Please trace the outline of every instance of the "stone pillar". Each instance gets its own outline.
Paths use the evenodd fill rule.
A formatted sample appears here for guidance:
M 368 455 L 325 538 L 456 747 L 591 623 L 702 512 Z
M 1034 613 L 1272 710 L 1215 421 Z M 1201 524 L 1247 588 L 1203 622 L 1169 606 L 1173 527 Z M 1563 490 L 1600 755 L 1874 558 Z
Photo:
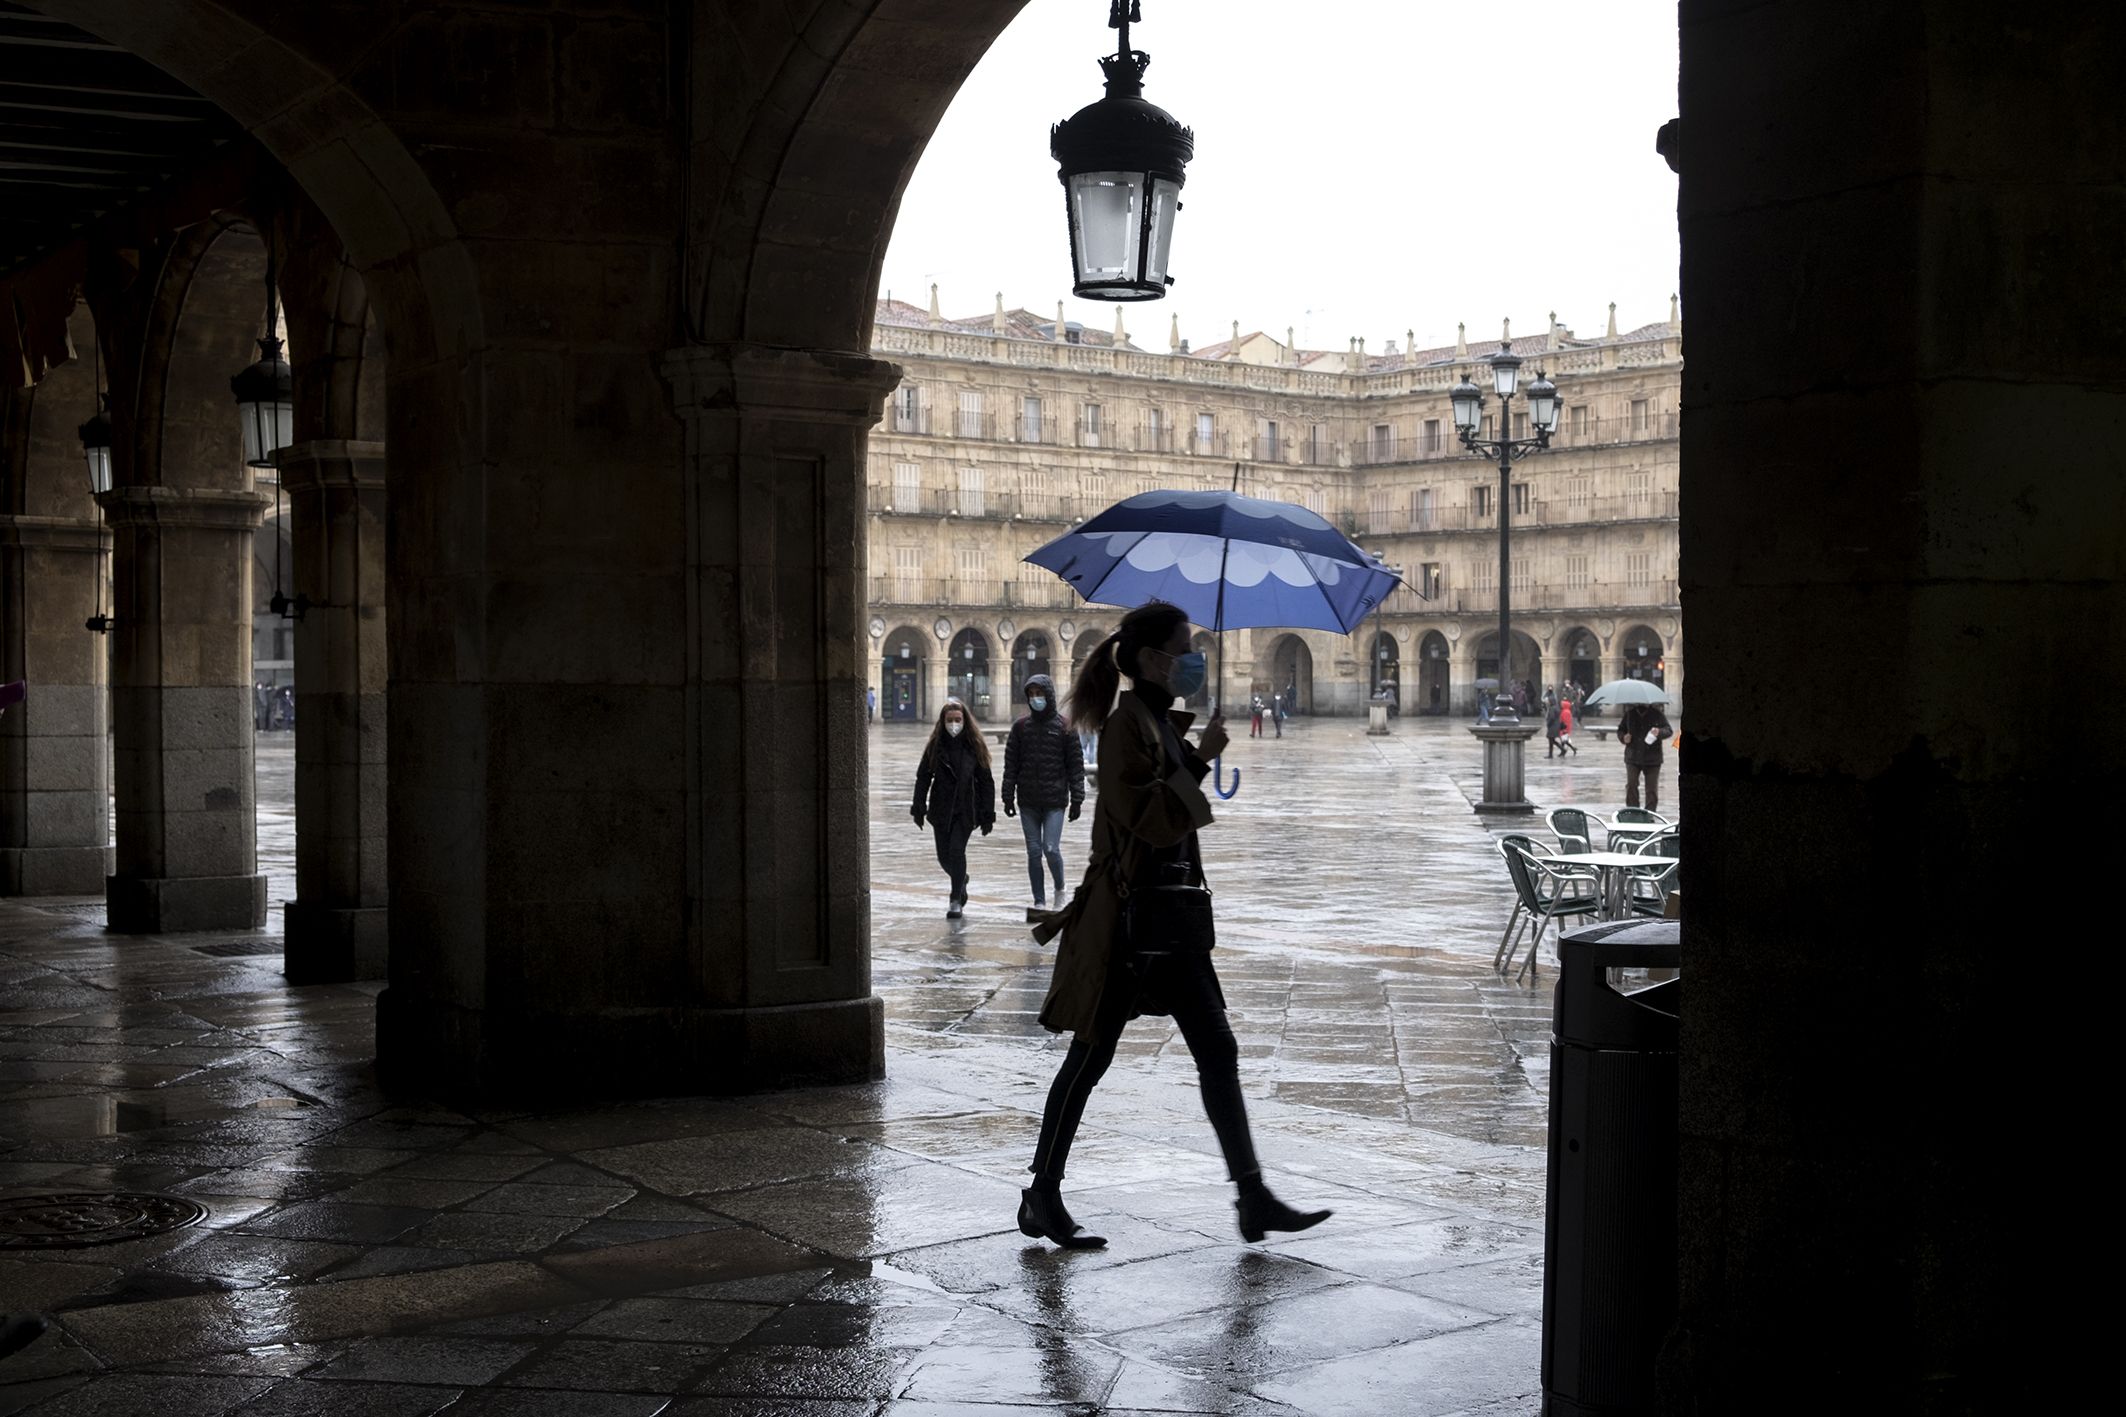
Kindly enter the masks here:
M 380 442 L 320 440 L 295 444 L 278 455 L 281 480 L 290 502 L 294 584 L 300 613 L 294 623 L 296 675 L 296 898 L 285 907 L 285 970 L 294 983 L 382 978 L 387 959 L 384 516 L 384 455 Z
M 745 1087 L 883 1076 L 883 1008 L 871 991 L 869 944 L 868 762 L 859 720 L 846 711 L 866 676 L 851 654 L 862 616 L 862 493 L 865 435 L 900 376 L 896 366 L 856 355 L 724 345 L 675 350 L 664 366 L 686 428 L 687 614 L 687 843 L 690 952 L 703 971 L 703 1001 L 690 1030 L 699 1049 L 718 1058 L 728 1085 Z
M 84 627 L 97 607 L 99 585 L 105 575 L 109 536 L 99 521 L 62 517 L 0 516 L 0 681 L 28 680 L 28 699 L 0 716 L 0 895 L 95 895 L 111 870 L 106 639 Z
M 266 916 L 266 880 L 257 872 L 251 667 L 251 539 L 262 520 L 265 501 L 257 492 L 127 486 L 106 495 L 115 550 L 112 704 L 117 812 L 115 866 L 107 884 L 108 928 L 127 933 L 260 928 Z

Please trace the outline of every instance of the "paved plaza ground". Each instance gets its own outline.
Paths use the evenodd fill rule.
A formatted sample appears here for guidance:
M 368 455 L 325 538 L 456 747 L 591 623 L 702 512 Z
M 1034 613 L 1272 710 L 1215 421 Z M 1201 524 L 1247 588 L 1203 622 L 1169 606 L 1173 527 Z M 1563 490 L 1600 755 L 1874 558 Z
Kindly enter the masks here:
M 1338 1212 L 1317 1231 L 1268 1245 L 1243 1245 L 1185 1051 L 1165 1019 L 1140 1020 L 1090 1107 L 1067 1189 L 1078 1214 L 1112 1239 L 1107 1251 L 1064 1255 L 1018 1236 L 1012 1219 L 1045 1088 L 1064 1046 L 1034 1022 L 1050 959 L 1025 936 L 1025 857 L 1016 821 L 975 844 L 968 918 L 945 922 L 945 882 L 907 809 L 921 730 L 872 730 L 875 983 L 887 1006 L 888 1080 L 872 1085 L 727 1099 L 674 1099 L 547 1112 L 466 1111 L 379 1092 L 370 1062 L 374 984 L 290 988 L 278 973 L 279 906 L 293 891 L 288 737 L 260 740 L 261 856 L 275 910 L 264 934 L 119 938 L 104 934 L 100 900 L 0 902 L 0 1208 L 23 1192 L 128 1187 L 194 1198 L 208 1215 L 172 1233 L 89 1248 L 0 1251 L 0 1308 L 51 1310 L 56 1331 L 0 1367 L 0 1414 L 525 1414 L 529 1417 L 721 1417 L 1171 1412 L 1365 1414 L 1534 1413 L 1537 1395 L 1549 987 L 1502 983 L 1488 969 L 1511 899 L 1487 829 L 1472 812 L 1479 753 L 1461 723 L 1404 720 L 1383 740 L 1349 720 L 1299 721 L 1281 739 L 1234 745 L 1243 785 L 1204 840 L 1220 912 L 1219 956 L 1260 1150 L 1279 1194 Z M 1543 804 L 1613 809 L 1623 788 L 1619 750 L 1586 737 L 1579 759 L 1529 762 L 1529 794 Z M 1090 811 L 1065 838 L 1071 869 L 1082 867 Z

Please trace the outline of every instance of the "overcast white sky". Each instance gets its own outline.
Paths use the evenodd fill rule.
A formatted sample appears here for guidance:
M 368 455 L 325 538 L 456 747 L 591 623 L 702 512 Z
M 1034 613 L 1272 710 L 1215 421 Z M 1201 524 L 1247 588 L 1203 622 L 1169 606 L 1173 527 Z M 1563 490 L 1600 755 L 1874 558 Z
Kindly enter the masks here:
M 1675 178 L 1653 148 L 1656 129 L 1675 114 L 1678 28 L 1668 0 L 1521 0 L 1509 6 L 1422 0 L 1147 0 L 1132 42 L 1152 55 L 1145 95 L 1194 129 L 1197 143 L 1176 228 L 1172 291 L 1164 302 L 1123 307 L 1137 343 L 1163 350 L 1170 311 L 1196 346 L 1227 338 L 1233 319 L 1281 338 L 1289 324 L 1306 347 L 1338 347 L 1361 334 L 1374 354 L 1415 327 L 1420 347 L 1451 342 L 1458 319 L 1478 338 L 1495 338 L 1503 315 L 1522 333 L 1539 332 L 1550 309 L 1581 336 L 1599 334 L 1614 299 L 1621 329 L 1666 318 L 1678 271 Z M 963 87 L 911 181 L 885 263 L 882 288 L 921 305 L 935 280 L 946 316 L 985 314 L 1001 289 L 1007 304 L 1044 312 L 1068 294 L 1070 269 L 1060 186 L 1047 147 L 1049 126 L 1100 95 L 1099 54 L 1113 50 L 1106 0 L 1032 0 Z M 1109 329 L 1116 306 L 1069 299 L 1069 317 Z

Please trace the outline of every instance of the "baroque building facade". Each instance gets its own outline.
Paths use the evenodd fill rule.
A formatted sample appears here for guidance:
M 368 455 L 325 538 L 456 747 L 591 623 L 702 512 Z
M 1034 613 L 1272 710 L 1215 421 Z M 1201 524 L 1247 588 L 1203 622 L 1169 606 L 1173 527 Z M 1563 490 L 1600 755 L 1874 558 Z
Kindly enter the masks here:
M 1406 585 L 1351 635 L 1273 629 L 1229 631 L 1205 693 L 1235 704 L 1282 691 L 1299 713 L 1353 714 L 1383 691 L 1409 714 L 1473 714 L 1479 679 L 1498 675 L 1498 473 L 1495 461 L 1464 452 L 1452 429 L 1448 389 L 1501 342 L 1467 340 L 1439 348 L 1306 350 L 1257 332 L 1192 351 L 1172 327 L 1164 354 L 1138 347 L 1119 318 L 1112 333 L 1004 307 L 974 320 L 941 317 L 934 286 L 929 310 L 889 298 L 878 302 L 872 349 L 904 372 L 869 443 L 866 643 L 881 718 L 928 721 L 950 695 L 988 722 L 1006 722 L 1030 673 L 1064 674 L 1113 627 L 1121 611 L 1083 603 L 1050 572 L 1022 563 L 1024 555 L 1119 499 L 1154 488 L 1227 488 L 1310 507 L 1403 573 Z M 1558 383 L 1563 409 L 1552 447 L 1515 465 L 1512 482 L 1511 682 L 1592 686 L 1623 676 L 1659 679 L 1681 705 L 1684 645 L 1676 576 L 1681 332 L 1673 303 L 1667 320 L 1625 331 L 1585 339 L 1560 326 L 1502 341 Z

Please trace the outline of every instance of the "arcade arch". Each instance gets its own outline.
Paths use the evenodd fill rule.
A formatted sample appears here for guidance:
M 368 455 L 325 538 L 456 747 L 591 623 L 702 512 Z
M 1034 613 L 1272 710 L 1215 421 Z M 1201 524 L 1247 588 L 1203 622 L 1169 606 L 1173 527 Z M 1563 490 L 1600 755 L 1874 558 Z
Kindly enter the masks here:
M 1578 687 L 1584 693 L 1591 692 L 1606 680 L 1601 671 L 1601 652 L 1599 638 L 1588 628 L 1576 626 L 1567 630 L 1561 640 L 1560 660 L 1564 681 Z
M 1428 630 L 1421 637 L 1418 646 L 1417 690 L 1414 711 L 1422 715 L 1433 716 L 1446 715 L 1452 711 L 1451 651 L 1445 636 L 1436 630 Z
M 927 685 L 928 648 L 932 638 L 927 630 L 904 625 L 890 632 L 883 641 L 878 680 L 879 716 L 882 721 L 928 722 L 931 714 Z
M 973 625 L 959 630 L 950 642 L 946 664 L 948 695 L 959 700 L 976 720 L 987 721 L 996 716 L 997 708 L 992 685 L 990 640 L 985 632 Z
M 1369 672 L 1369 698 L 1387 692 L 1391 716 L 1399 714 L 1403 700 L 1402 672 L 1399 642 L 1393 632 L 1383 629 L 1373 634 L 1368 658 Z
M 1015 716 L 1023 699 L 1024 687 L 1028 679 L 1038 675 L 1054 676 L 1053 644 L 1047 632 L 1039 629 L 1028 629 L 1019 632 L 1013 642 L 1011 653 L 1011 700 L 1004 710 L 1005 717 Z
M 1515 684 L 1534 684 L 1539 699 L 1542 685 L 1541 655 L 1535 641 L 1526 632 L 1516 629 L 1512 633 L 1511 660 L 1505 675 L 1500 674 L 1498 633 L 1494 630 L 1481 636 L 1475 646 L 1477 678 L 1498 680 L 1501 693 L 1510 693 Z
M 1615 641 L 1619 678 L 1638 679 L 1660 684 L 1665 682 L 1665 644 L 1663 638 L 1650 626 L 1639 624 L 1622 631 Z
M 1270 672 L 1270 692 L 1284 694 L 1292 714 L 1307 714 L 1313 711 L 1315 689 L 1312 651 L 1302 637 L 1295 633 L 1285 633 L 1271 641 L 1266 659 Z

